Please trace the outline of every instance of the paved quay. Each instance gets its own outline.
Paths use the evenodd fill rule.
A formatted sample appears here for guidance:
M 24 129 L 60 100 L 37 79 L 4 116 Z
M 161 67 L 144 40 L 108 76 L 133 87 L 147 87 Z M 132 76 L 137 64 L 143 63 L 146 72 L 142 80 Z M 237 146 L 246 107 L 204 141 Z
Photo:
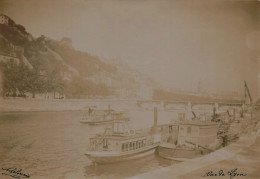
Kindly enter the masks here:
M 237 142 L 233 143 L 226 147 L 221 149 L 199 158 L 192 159 L 188 161 L 183 162 L 164 168 L 132 177 L 130 179 L 174 179 L 226 179 L 260 179 L 260 135 L 252 134 L 253 135 L 242 136 Z

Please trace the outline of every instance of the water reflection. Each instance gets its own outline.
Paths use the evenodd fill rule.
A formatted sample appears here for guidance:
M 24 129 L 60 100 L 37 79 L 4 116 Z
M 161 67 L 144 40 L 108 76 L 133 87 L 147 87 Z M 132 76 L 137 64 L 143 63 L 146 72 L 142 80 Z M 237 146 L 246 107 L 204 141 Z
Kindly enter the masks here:
M 92 177 L 96 176 L 96 177 L 112 179 L 117 178 L 124 178 L 132 176 L 163 167 L 164 167 L 177 163 L 177 162 L 169 160 L 163 159 L 156 155 L 150 155 L 145 157 L 137 159 L 126 161 L 119 162 L 108 164 L 102 164 L 104 165 L 99 164 L 95 165 L 93 164 L 86 167 L 85 174 L 88 177 Z

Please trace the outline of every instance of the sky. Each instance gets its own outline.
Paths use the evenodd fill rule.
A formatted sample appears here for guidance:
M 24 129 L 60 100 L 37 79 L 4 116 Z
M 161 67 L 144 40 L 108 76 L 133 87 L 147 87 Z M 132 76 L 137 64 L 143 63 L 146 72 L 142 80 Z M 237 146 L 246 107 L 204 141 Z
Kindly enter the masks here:
M 11 17 L 16 22 L 25 26 L 27 30 L 35 37 L 42 35 L 56 39 L 67 37 L 71 38 L 75 49 L 88 52 L 103 59 L 119 59 L 124 61 L 134 68 L 148 75 L 165 87 L 177 88 L 188 91 L 197 91 L 199 80 L 202 88 L 210 93 L 219 93 L 236 92 L 243 93 L 243 80 L 247 81 L 253 96 L 260 96 L 260 15 L 260 1 L 225 1 L 221 0 L 209 1 L 200 0 L 194 1 L 188 0 L 184 1 L 158 0 L 75 0 L 0 0 L 0 11 Z

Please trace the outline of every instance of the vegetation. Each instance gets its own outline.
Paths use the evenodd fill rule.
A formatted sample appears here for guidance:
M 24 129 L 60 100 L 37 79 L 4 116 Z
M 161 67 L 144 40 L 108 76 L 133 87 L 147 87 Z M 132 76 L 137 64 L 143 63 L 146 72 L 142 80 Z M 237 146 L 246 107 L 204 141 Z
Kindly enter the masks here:
M 23 62 L 17 63 L 12 59 L 6 63 L 0 62 L 0 69 L 2 73 L 3 78 L 2 87 L 2 95 L 5 97 L 11 96 L 14 97 L 25 97 L 26 92 L 32 93 L 33 97 L 35 93 L 59 92 L 61 94 L 66 94 L 70 97 L 95 96 L 106 96 L 111 94 L 111 92 L 105 85 L 101 84 L 96 84 L 90 81 L 83 79 L 79 77 L 73 77 L 75 78 L 71 81 L 64 82 L 61 71 L 56 69 L 45 73 L 39 73 L 41 72 L 34 69 L 29 69 Z
M 12 59 L 6 63 L 0 62 L 0 69 L 2 72 L 3 79 L 2 86 L 2 94 L 4 97 L 7 96 L 14 96 L 12 97 L 21 96 L 25 96 L 25 92 L 30 92 L 34 95 L 36 93 L 52 92 L 54 91 L 62 93 L 64 90 L 64 84 L 61 79 L 61 75 L 54 71 L 51 73 L 45 76 L 41 75 L 40 73 L 35 70 L 32 70 L 27 67 L 23 62 L 17 63 Z

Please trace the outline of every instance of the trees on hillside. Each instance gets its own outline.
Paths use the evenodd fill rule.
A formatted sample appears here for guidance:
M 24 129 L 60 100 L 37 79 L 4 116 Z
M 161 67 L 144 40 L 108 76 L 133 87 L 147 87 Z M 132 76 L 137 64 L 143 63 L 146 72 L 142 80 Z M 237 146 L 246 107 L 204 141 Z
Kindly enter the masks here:
M 29 69 L 21 60 L 19 64 L 12 59 L 6 63 L 0 62 L 0 70 L 2 73 L 2 96 L 7 97 L 9 96 L 14 97 L 19 96 L 24 97 L 27 92 L 31 93 L 33 97 L 37 93 L 53 93 L 57 92 L 61 94 L 65 94 L 71 97 L 76 97 L 99 96 L 107 96 L 113 93 L 106 85 L 102 84 L 96 84 L 91 81 L 84 79 L 80 77 L 75 77 L 70 81 L 64 82 L 62 75 L 62 70 L 57 67 L 49 70 L 50 71 L 44 71 L 44 74 L 41 70 Z
M 39 93 L 56 92 L 63 93 L 64 89 L 64 84 L 60 74 L 59 73 L 55 71 L 48 73 L 45 75 L 40 74 L 40 72 L 33 69 L 32 70 L 27 67 L 23 62 L 17 63 L 12 59 L 6 63 L 0 62 L 0 69 L 2 73 L 3 78 L 2 83 L 2 94 L 4 97 L 7 96 L 14 96 L 12 97 L 21 96 L 25 96 L 26 91 L 27 92 L 31 92 L 34 96 L 35 93 Z
M 0 65 L 2 73 L 3 78 L 2 83 L 2 93 L 3 95 L 12 96 L 22 95 L 28 90 L 27 81 L 28 78 L 30 74 L 29 73 L 29 69 L 22 63 L 17 64 L 13 59 L 11 59 L 6 63 L 1 62 Z M 17 94 L 17 91 L 19 91 L 19 94 Z

